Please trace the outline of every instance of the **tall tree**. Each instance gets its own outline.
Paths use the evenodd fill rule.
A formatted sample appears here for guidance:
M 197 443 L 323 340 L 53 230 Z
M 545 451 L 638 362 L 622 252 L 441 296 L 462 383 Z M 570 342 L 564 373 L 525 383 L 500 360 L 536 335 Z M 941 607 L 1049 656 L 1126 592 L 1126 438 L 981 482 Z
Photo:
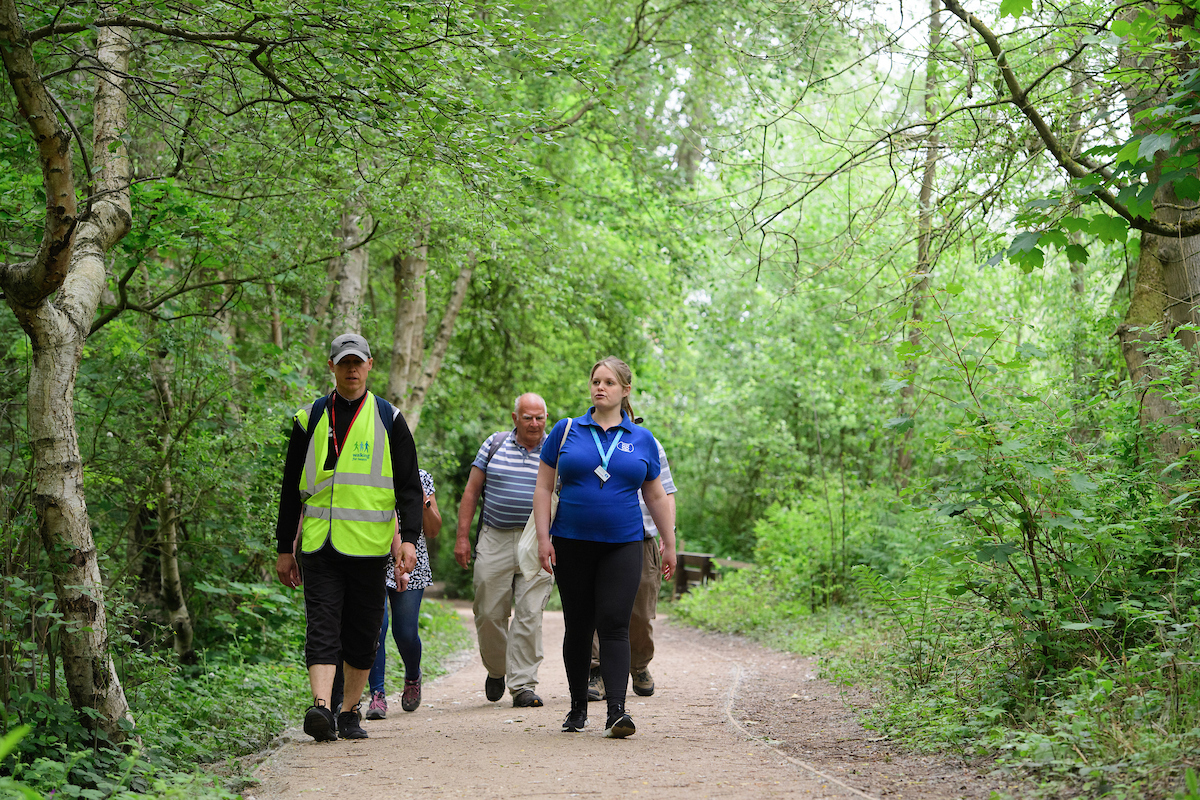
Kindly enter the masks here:
M 128 704 L 109 653 L 104 589 L 84 498 L 82 464 L 73 409 L 75 379 L 88 332 L 105 286 L 105 258 L 131 226 L 130 167 L 125 143 L 128 121 L 126 82 L 132 38 L 130 28 L 111 24 L 98 31 L 95 58 L 101 70 L 95 90 L 91 179 L 97 189 L 82 214 L 76 207 L 70 135 L 45 85 L 14 0 L 0 1 L 0 49 L 9 83 L 39 147 L 47 205 L 44 237 L 33 259 L 0 268 L 0 281 L 7 303 L 33 344 L 28 401 L 29 428 L 34 451 L 38 527 L 44 546 L 50 554 L 59 608 L 73 629 L 63 640 L 64 675 L 74 707 L 97 712 L 82 718 L 115 742 L 125 739 Z

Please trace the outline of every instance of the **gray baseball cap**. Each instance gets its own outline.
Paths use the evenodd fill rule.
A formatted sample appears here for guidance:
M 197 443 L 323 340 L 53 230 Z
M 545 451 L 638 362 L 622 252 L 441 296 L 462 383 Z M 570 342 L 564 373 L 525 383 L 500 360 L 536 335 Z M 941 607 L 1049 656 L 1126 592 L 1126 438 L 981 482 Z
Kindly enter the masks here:
M 329 359 L 336 365 L 347 355 L 356 355 L 364 361 L 371 360 L 370 346 L 364 338 L 357 334 L 347 333 L 332 339 Z

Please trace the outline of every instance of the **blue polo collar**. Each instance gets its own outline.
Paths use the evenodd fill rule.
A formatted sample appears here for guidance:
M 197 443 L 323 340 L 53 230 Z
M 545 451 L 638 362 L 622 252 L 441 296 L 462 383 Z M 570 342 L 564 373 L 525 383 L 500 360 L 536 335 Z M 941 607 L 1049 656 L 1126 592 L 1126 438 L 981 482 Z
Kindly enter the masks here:
M 622 418 L 618 426 L 630 434 L 634 431 L 634 424 L 626 412 L 622 410 Z M 592 413 L 595 407 L 591 407 L 580 420 L 580 424 L 600 428 L 601 426 L 593 421 Z

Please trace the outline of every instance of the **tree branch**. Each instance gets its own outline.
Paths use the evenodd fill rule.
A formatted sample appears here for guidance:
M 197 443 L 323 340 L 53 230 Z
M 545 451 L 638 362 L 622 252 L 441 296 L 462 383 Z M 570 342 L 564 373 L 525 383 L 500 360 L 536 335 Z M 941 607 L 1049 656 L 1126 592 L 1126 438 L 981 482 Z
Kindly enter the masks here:
M 1021 86 L 996 35 L 978 17 L 965 11 L 958 0 L 943 0 L 944 5 L 982 39 L 993 56 L 1009 94 L 1009 100 L 1031 124 L 1047 151 L 1072 178 L 1081 179 L 1103 174 L 1089 169 L 1071 156 L 1068 150 L 1055 135 L 1047 122 L 1029 100 L 1029 90 Z M 1101 202 L 1129 223 L 1130 227 L 1145 233 L 1166 237 L 1187 237 L 1200 234 L 1200 218 L 1186 220 L 1173 224 L 1135 215 L 1106 188 L 1097 187 L 1094 194 Z

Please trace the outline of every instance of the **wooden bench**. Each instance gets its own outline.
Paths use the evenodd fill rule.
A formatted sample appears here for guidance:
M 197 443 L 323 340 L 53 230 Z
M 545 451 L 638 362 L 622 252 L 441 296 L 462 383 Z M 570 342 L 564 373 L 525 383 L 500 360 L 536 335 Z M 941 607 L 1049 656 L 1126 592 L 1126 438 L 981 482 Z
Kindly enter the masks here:
M 694 586 L 700 586 L 717 577 L 714 568 L 715 554 L 687 552 L 678 552 L 677 557 L 675 575 L 675 597 L 677 598 Z
M 674 598 L 677 598 L 695 586 L 700 586 L 711 580 L 718 580 L 724 570 L 741 569 L 753 567 L 752 563 L 720 558 L 708 553 L 678 552 L 676 565 Z

